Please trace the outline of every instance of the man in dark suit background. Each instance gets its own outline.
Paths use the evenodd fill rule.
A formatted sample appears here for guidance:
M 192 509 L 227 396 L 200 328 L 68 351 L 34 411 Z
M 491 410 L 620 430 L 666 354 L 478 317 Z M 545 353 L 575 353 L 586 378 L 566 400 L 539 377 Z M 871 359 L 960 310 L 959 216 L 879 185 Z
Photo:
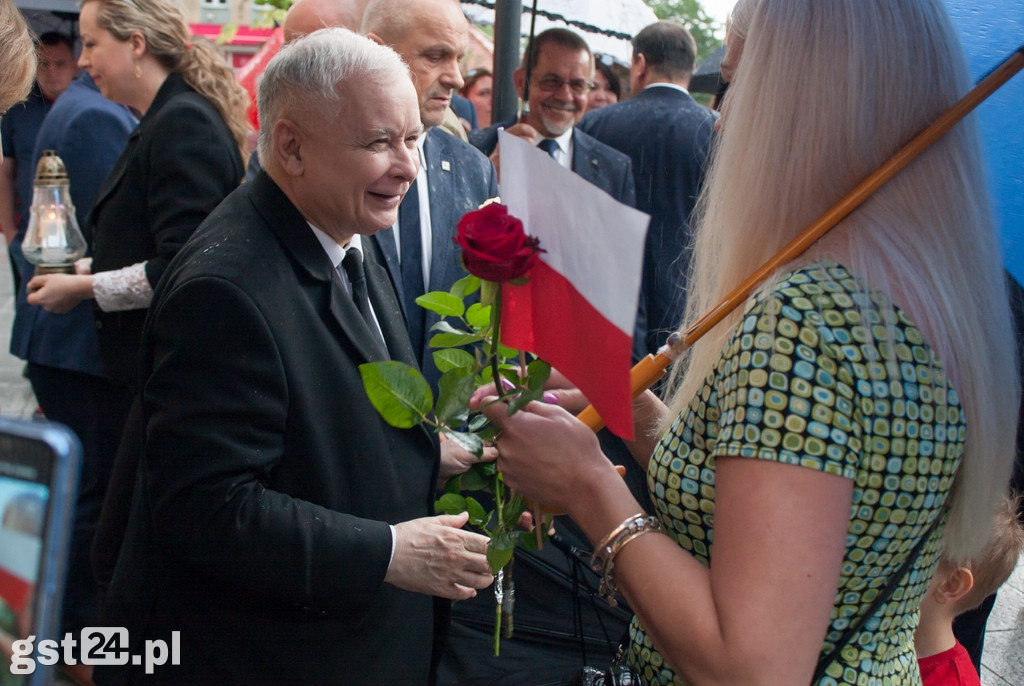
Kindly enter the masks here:
M 22 255 L 20 245 L 29 221 L 29 210 L 32 200 L 35 171 L 32 161 L 35 142 L 41 123 L 55 101 L 68 87 L 77 73 L 73 43 L 70 36 L 56 32 L 46 32 L 38 38 L 38 63 L 35 80 L 28 98 L 14 106 L 0 118 L 0 147 L 3 157 L 0 167 L 0 228 L 5 236 L 11 262 L 15 295 L 19 289 L 22 272 L 31 267 Z
M 402 198 L 417 173 L 415 141 L 422 131 L 416 95 L 405 66 L 393 52 L 341 29 L 326 29 L 289 44 L 268 64 L 259 92 L 261 173 L 229 196 L 209 217 L 175 259 L 156 290 L 144 336 L 142 366 L 147 378 L 142 399 L 147 435 L 128 532 L 107 601 L 106 625 L 127 627 L 131 653 L 141 654 L 144 640 L 170 640 L 179 631 L 180 666 L 160 665 L 148 677 L 140 665 L 97 668 L 97 683 L 429 684 L 434 638 L 434 597 L 469 598 L 492 581 L 483 536 L 460 530 L 467 517 L 429 517 L 439 469 L 437 442 L 423 427 L 401 430 L 386 424 L 364 395 L 358 365 L 388 358 L 411 363 L 415 360 L 389 279 L 368 236 L 392 224 Z
M 441 130 L 452 96 L 464 83 L 458 63 L 468 47 L 469 25 L 457 0 L 420 0 L 414 4 L 404 0 L 371 0 L 363 16 L 362 33 L 375 41 L 394 48 L 410 68 L 417 91 L 422 123 L 427 132 L 418 143 L 421 166 L 415 185 L 403 201 L 397 225 L 372 237 L 381 252 L 400 298 L 418 361 L 427 379 L 435 389 L 440 376 L 429 349 L 430 329 L 440 317 L 415 305 L 415 298 L 429 291 L 447 291 L 454 282 L 466 275 L 453 240 L 458 222 L 466 212 L 477 209 L 483 202 L 498 195 L 496 173 L 490 162 L 473 147 Z
M 695 60 L 696 45 L 688 30 L 676 22 L 662 21 L 646 27 L 634 37 L 630 79 L 634 98 L 590 112 L 580 121 L 580 129 L 632 158 L 638 209 L 652 215 L 646 241 L 643 287 L 647 324 L 647 349 L 654 353 L 682 320 L 690 245 L 689 220 L 702 184 L 713 137 L 716 114 L 694 101 L 687 91 Z
M 519 136 L 544 149 L 557 161 L 627 205 L 636 206 L 630 158 L 575 128 L 587 108 L 587 95 L 593 87 L 594 60 L 587 43 L 574 32 L 554 27 L 535 36 L 531 55 L 523 55 L 523 61 L 513 75 L 517 92 L 521 98 L 528 94 L 528 113 L 524 121 L 509 120 L 469 133 L 470 142 L 485 154 L 498 166 L 498 131 L 502 129 Z M 530 61 L 530 92 L 526 95 L 527 61 Z
M 470 142 L 491 159 L 495 167 L 499 166 L 498 131 L 504 129 L 543 149 L 560 164 L 604 191 L 620 202 L 632 207 L 636 206 L 633 176 L 629 157 L 583 132 L 575 126 L 586 110 L 588 93 L 593 87 L 594 59 L 586 42 L 576 34 L 566 29 L 552 28 L 534 37 L 531 55 L 524 54 L 520 67 L 514 72 L 514 81 L 519 97 L 528 96 L 528 114 L 523 122 L 510 120 L 468 133 Z M 638 359 L 647 353 L 644 344 L 646 333 L 643 305 L 641 301 L 634 337 L 634 357 Z M 526 94 L 527 62 L 531 63 L 529 92 Z

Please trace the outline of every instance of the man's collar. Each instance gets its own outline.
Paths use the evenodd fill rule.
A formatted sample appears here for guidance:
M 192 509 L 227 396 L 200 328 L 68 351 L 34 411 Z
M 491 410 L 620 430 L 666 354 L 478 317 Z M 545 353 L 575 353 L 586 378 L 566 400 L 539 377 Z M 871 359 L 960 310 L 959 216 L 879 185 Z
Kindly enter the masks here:
M 674 89 L 684 93 L 689 94 L 689 91 L 684 87 L 680 85 L 665 81 L 658 82 L 652 83 L 645 86 L 644 91 L 656 87 L 665 87 Z
M 348 250 L 354 248 L 362 253 L 361 240 L 361 234 L 355 234 L 352 235 L 347 245 L 343 246 L 338 243 L 334 239 L 307 220 L 307 223 L 310 227 L 331 261 L 332 266 L 336 269 L 341 263 Z

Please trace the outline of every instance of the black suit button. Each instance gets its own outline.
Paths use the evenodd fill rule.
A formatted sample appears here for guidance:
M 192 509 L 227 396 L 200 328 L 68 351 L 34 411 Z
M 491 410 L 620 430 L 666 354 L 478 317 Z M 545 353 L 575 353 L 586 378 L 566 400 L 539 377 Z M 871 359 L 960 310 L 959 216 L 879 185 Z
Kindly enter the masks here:
M 102 322 L 96 319 L 95 324 L 96 329 L 102 329 Z

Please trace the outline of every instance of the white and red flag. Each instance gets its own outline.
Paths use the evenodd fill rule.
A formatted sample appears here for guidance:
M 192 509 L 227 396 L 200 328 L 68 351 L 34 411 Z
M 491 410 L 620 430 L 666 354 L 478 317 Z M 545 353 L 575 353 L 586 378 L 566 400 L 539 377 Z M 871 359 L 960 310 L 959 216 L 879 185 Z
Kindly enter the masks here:
M 37 536 L 10 529 L 0 528 L 0 597 L 15 613 L 25 609 L 32 599 L 32 593 L 36 581 L 42 549 L 42 540 Z
M 527 275 L 529 282 L 522 286 L 502 284 L 502 344 L 538 355 L 562 373 L 584 393 L 612 432 L 625 439 L 633 438 L 632 404 L 630 380 L 632 342 L 641 285 L 645 239 L 649 216 L 619 202 L 522 139 L 500 131 L 501 200 L 512 214 L 523 222 L 526 233 L 539 239 L 543 253 Z

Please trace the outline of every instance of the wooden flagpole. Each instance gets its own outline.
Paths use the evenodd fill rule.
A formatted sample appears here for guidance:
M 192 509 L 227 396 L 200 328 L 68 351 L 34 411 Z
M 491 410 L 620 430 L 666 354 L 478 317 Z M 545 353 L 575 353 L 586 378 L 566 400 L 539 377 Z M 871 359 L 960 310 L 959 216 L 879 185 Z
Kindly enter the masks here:
M 796 238 L 784 247 L 733 290 L 720 302 L 685 330 L 671 336 L 668 344 L 655 355 L 648 355 L 631 369 L 631 391 L 634 398 L 640 395 L 664 375 L 669 364 L 746 300 L 759 284 L 778 269 L 803 253 L 817 240 L 858 207 L 875 191 L 935 142 L 1024 67 L 1024 44 L 1011 56 L 984 78 L 967 94 L 878 168 L 847 195 L 809 226 Z M 579 419 L 596 431 L 604 427 L 603 420 L 591 404 L 578 415 Z

